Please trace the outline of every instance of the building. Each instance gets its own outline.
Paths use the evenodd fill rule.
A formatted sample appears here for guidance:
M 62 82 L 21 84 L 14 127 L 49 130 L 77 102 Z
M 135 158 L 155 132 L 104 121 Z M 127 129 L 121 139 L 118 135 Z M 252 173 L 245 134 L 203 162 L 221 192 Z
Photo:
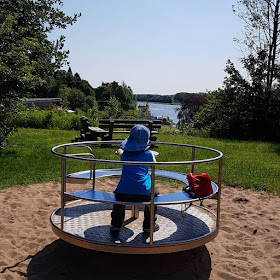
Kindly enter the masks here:
M 41 109 L 45 109 L 53 105 L 61 105 L 62 99 L 60 98 L 28 98 L 26 102 L 27 106 L 30 107 L 34 105 L 39 108 Z

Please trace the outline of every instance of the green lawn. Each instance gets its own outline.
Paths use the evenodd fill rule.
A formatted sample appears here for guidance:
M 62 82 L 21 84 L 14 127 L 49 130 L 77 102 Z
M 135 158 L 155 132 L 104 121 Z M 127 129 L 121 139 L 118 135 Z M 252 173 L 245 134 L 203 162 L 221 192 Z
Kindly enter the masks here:
M 275 192 L 280 195 L 280 144 L 265 142 L 239 141 L 234 141 L 208 138 L 192 137 L 168 134 L 159 134 L 158 141 L 164 142 L 185 143 L 208 147 L 220 150 L 224 155 L 223 159 L 222 180 L 223 182 L 232 186 L 238 186 Z M 61 172 L 60 158 L 54 156 L 51 152 L 51 148 L 57 145 L 65 143 L 69 143 L 80 133 L 75 131 L 31 129 L 20 129 L 9 138 L 9 143 L 0 153 L 0 188 L 44 182 L 53 181 L 59 181 Z M 160 154 L 157 159 L 159 161 L 183 161 L 191 159 L 191 150 L 170 146 L 159 146 L 158 150 Z M 196 166 L 195 173 L 205 172 L 209 174 L 213 180 L 217 180 L 217 162 L 209 164 Z M 110 148 L 94 148 L 94 153 L 96 158 L 110 159 L 116 159 L 114 152 L 116 147 Z M 67 167 L 67 173 L 88 169 L 88 164 L 79 162 L 70 162 Z M 178 171 L 186 173 L 190 172 L 190 167 L 166 167 L 163 169 Z M 196 158 L 208 158 L 214 155 L 209 152 L 205 152 L 201 151 L 196 154 Z M 112 165 L 108 166 L 98 164 L 97 168 L 117 167 Z

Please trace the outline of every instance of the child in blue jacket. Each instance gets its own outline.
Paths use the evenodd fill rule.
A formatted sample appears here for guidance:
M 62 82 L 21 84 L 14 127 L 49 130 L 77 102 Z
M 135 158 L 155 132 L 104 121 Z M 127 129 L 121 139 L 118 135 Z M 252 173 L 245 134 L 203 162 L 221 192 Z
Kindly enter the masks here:
M 151 185 L 151 178 L 148 172 L 148 166 L 132 165 L 123 165 L 121 178 L 115 191 L 116 199 L 120 201 L 132 201 L 139 202 L 150 201 L 151 197 L 150 195 Z M 120 157 L 122 161 L 129 161 L 152 162 L 156 161 L 154 153 L 147 149 L 150 147 L 149 142 L 150 132 L 148 128 L 142 125 L 136 125 L 131 129 L 129 137 L 127 138 L 121 143 L 120 148 L 117 153 Z M 125 216 L 125 205 L 118 204 L 114 204 L 112 213 L 111 214 L 111 225 L 110 232 L 119 232 L 122 228 Z M 150 232 L 150 211 L 149 206 L 145 206 L 143 228 L 144 232 Z M 154 231 L 158 231 L 159 227 L 156 223 L 154 226 Z M 156 213 L 156 205 L 155 207 L 155 215 Z

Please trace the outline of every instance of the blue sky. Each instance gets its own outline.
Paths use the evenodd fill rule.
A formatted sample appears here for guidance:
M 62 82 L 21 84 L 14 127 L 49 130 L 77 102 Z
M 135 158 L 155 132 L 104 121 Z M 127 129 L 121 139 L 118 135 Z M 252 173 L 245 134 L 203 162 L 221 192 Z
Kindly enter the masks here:
M 240 20 L 232 13 L 232 6 L 237 0 L 114 0 L 65 0 L 63 10 L 69 15 L 80 12 L 82 13 L 76 24 L 53 34 L 51 38 L 58 34 L 66 35 L 66 41 L 65 48 L 70 50 L 69 62 L 73 72 L 78 72 L 82 78 L 88 80 L 93 87 L 99 86 L 102 82 L 123 81 L 132 88 L 134 93 L 175 94 L 179 92 L 202 92 L 208 90 L 214 90 L 221 86 L 226 73 L 224 71 L 227 59 L 230 59 L 240 68 L 237 58 L 241 56 L 238 45 L 233 42 L 233 38 L 242 36 Z

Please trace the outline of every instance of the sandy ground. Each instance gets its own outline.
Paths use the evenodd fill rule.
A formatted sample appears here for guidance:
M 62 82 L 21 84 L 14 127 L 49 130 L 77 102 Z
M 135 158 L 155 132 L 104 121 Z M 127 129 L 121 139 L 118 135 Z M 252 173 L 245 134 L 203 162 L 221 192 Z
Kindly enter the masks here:
M 195 279 L 199 280 L 210 279 L 214 280 L 225 279 L 233 280 L 238 279 L 280 279 L 280 197 L 272 196 L 265 193 L 239 189 L 224 186 L 222 190 L 221 211 L 221 226 L 220 231 L 216 239 L 202 247 L 183 252 L 159 255 L 122 255 L 98 252 L 76 247 L 61 240 L 53 233 L 49 221 L 51 213 L 60 205 L 60 184 L 50 182 L 43 184 L 38 184 L 20 188 L 11 188 L 0 191 L 0 205 L 1 209 L 0 222 L 0 279 L 28 279 L 32 280 L 57 279 L 168 279 Z M 108 191 L 113 191 L 116 182 L 110 180 L 99 181 L 99 188 Z M 173 191 L 167 188 L 161 189 L 161 193 Z

